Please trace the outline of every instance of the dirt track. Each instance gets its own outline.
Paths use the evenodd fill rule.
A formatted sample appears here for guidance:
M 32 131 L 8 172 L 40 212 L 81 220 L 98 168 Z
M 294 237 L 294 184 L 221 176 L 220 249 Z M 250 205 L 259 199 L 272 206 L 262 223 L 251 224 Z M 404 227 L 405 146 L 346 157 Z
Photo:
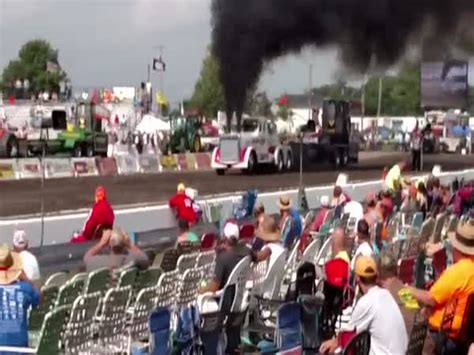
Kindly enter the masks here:
M 50 212 L 90 207 L 93 202 L 93 193 L 96 186 L 102 184 L 107 188 L 110 201 L 115 205 L 121 205 L 142 203 L 161 202 L 165 201 L 175 192 L 176 184 L 181 181 L 190 186 L 199 190 L 200 195 L 204 195 L 240 191 L 251 188 L 257 188 L 260 192 L 299 186 L 299 173 L 275 174 L 260 174 L 253 176 L 243 176 L 240 172 L 219 177 L 213 172 L 187 172 L 185 173 L 167 173 L 151 175 L 120 176 L 110 177 L 92 177 L 72 179 L 62 179 L 46 180 L 44 192 L 45 211 Z M 39 213 L 41 208 L 41 185 L 40 180 L 0 181 L 0 217 Z M 385 153 L 363 153 L 359 164 L 345 170 L 349 175 L 350 181 L 380 178 L 384 166 L 391 166 L 398 161 L 410 155 L 398 153 L 391 154 Z M 430 171 L 434 164 L 441 164 L 444 170 L 456 170 L 474 167 L 474 156 L 442 155 L 427 155 L 425 159 L 425 170 Z M 333 182 L 340 171 L 335 171 L 328 167 L 318 167 L 318 170 L 303 173 L 303 182 L 305 186 L 313 186 Z

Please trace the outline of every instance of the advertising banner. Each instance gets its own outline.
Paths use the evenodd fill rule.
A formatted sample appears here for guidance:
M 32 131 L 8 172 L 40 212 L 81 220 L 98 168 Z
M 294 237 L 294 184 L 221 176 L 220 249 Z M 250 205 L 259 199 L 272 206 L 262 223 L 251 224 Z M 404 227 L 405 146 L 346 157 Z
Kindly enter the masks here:
M 40 178 L 42 177 L 42 173 L 41 166 L 39 159 L 31 158 L 27 158 L 29 159 L 20 159 L 17 161 L 19 173 L 21 179 L 36 178 Z
M 74 175 L 73 170 L 70 159 L 66 158 L 45 158 L 45 178 L 58 178 L 71 177 Z
M 17 168 L 16 161 L 12 159 L 4 159 L 0 160 L 0 180 L 12 180 L 17 179 Z
M 209 153 L 196 153 L 195 156 L 196 161 L 198 170 L 209 170 L 211 167 L 211 154 Z
M 98 175 L 98 171 L 95 158 L 72 158 L 72 164 L 74 176 L 78 177 L 83 176 L 96 176 Z
M 180 171 L 184 171 L 188 170 L 188 163 L 185 152 L 177 155 L 178 164 L 178 168 Z
M 139 173 L 140 169 L 138 162 L 138 160 L 135 156 L 128 154 L 125 154 L 121 155 L 117 155 L 115 159 L 116 159 L 117 164 L 118 172 L 120 175 L 127 175 Z
M 157 173 L 160 171 L 160 167 L 159 160 L 157 155 L 149 154 L 143 154 L 139 156 L 139 161 L 140 171 L 143 173 Z
M 97 158 L 97 165 L 99 173 L 99 175 L 104 176 L 114 176 L 118 174 L 117 162 L 116 162 L 115 158 Z
M 168 155 L 166 156 L 161 156 L 160 159 L 160 171 L 164 172 L 169 171 L 176 171 L 178 167 L 178 163 L 177 156 L 175 155 Z
M 192 171 L 196 170 L 197 169 L 197 165 L 196 158 L 195 154 L 191 153 L 186 153 L 187 169 L 187 170 Z

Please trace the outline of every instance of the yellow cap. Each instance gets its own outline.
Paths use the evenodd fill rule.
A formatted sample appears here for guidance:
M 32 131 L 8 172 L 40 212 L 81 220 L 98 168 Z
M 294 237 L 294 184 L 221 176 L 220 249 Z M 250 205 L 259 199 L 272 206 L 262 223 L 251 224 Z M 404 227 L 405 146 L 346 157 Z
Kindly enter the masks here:
M 372 277 L 377 275 L 377 266 L 375 261 L 372 257 L 366 256 L 360 256 L 356 258 L 355 267 L 355 274 L 361 277 Z
M 180 192 L 184 192 L 186 189 L 185 185 L 183 183 L 179 183 L 177 187 L 177 191 Z

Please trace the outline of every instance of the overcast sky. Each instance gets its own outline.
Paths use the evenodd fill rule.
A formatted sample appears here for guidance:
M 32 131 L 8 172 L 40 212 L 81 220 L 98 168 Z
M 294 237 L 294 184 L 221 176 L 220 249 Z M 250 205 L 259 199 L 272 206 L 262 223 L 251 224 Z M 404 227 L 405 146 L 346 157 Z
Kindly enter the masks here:
M 10 59 L 15 58 L 21 45 L 30 39 L 41 38 L 48 40 L 60 53 L 60 63 L 69 75 L 75 86 L 83 87 L 106 86 L 134 86 L 146 78 L 147 65 L 158 51 L 159 44 L 165 48 L 163 58 L 168 65 L 164 80 L 165 92 L 173 104 L 191 95 L 200 70 L 201 63 L 210 39 L 210 0 L 0 0 L 0 68 L 4 67 Z M 308 87 L 308 66 L 313 63 L 313 85 L 332 82 L 340 68 L 335 50 L 307 51 L 302 54 L 282 58 L 270 65 L 263 75 L 260 86 L 274 98 L 283 92 L 299 93 Z M 474 63 L 471 63 L 471 74 L 473 74 Z M 158 82 L 155 74 L 154 81 Z

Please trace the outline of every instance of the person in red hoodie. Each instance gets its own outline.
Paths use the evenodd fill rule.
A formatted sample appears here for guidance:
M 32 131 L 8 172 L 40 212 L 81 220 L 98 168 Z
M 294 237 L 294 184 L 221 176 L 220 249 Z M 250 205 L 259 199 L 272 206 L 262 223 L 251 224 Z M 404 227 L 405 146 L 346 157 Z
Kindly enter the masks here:
M 198 217 L 197 213 L 194 208 L 194 203 L 193 199 L 186 195 L 186 188 L 184 184 L 180 183 L 177 187 L 177 194 L 172 197 L 169 201 L 170 208 L 174 210 L 176 214 L 177 220 L 184 220 L 188 221 L 189 225 L 194 225 L 197 221 Z
M 86 220 L 81 233 L 72 237 L 71 242 L 74 243 L 79 243 L 95 239 L 99 239 L 102 237 L 101 233 L 103 230 L 112 229 L 114 222 L 114 212 L 107 199 L 106 189 L 102 186 L 97 186 L 95 193 L 95 202 Z

